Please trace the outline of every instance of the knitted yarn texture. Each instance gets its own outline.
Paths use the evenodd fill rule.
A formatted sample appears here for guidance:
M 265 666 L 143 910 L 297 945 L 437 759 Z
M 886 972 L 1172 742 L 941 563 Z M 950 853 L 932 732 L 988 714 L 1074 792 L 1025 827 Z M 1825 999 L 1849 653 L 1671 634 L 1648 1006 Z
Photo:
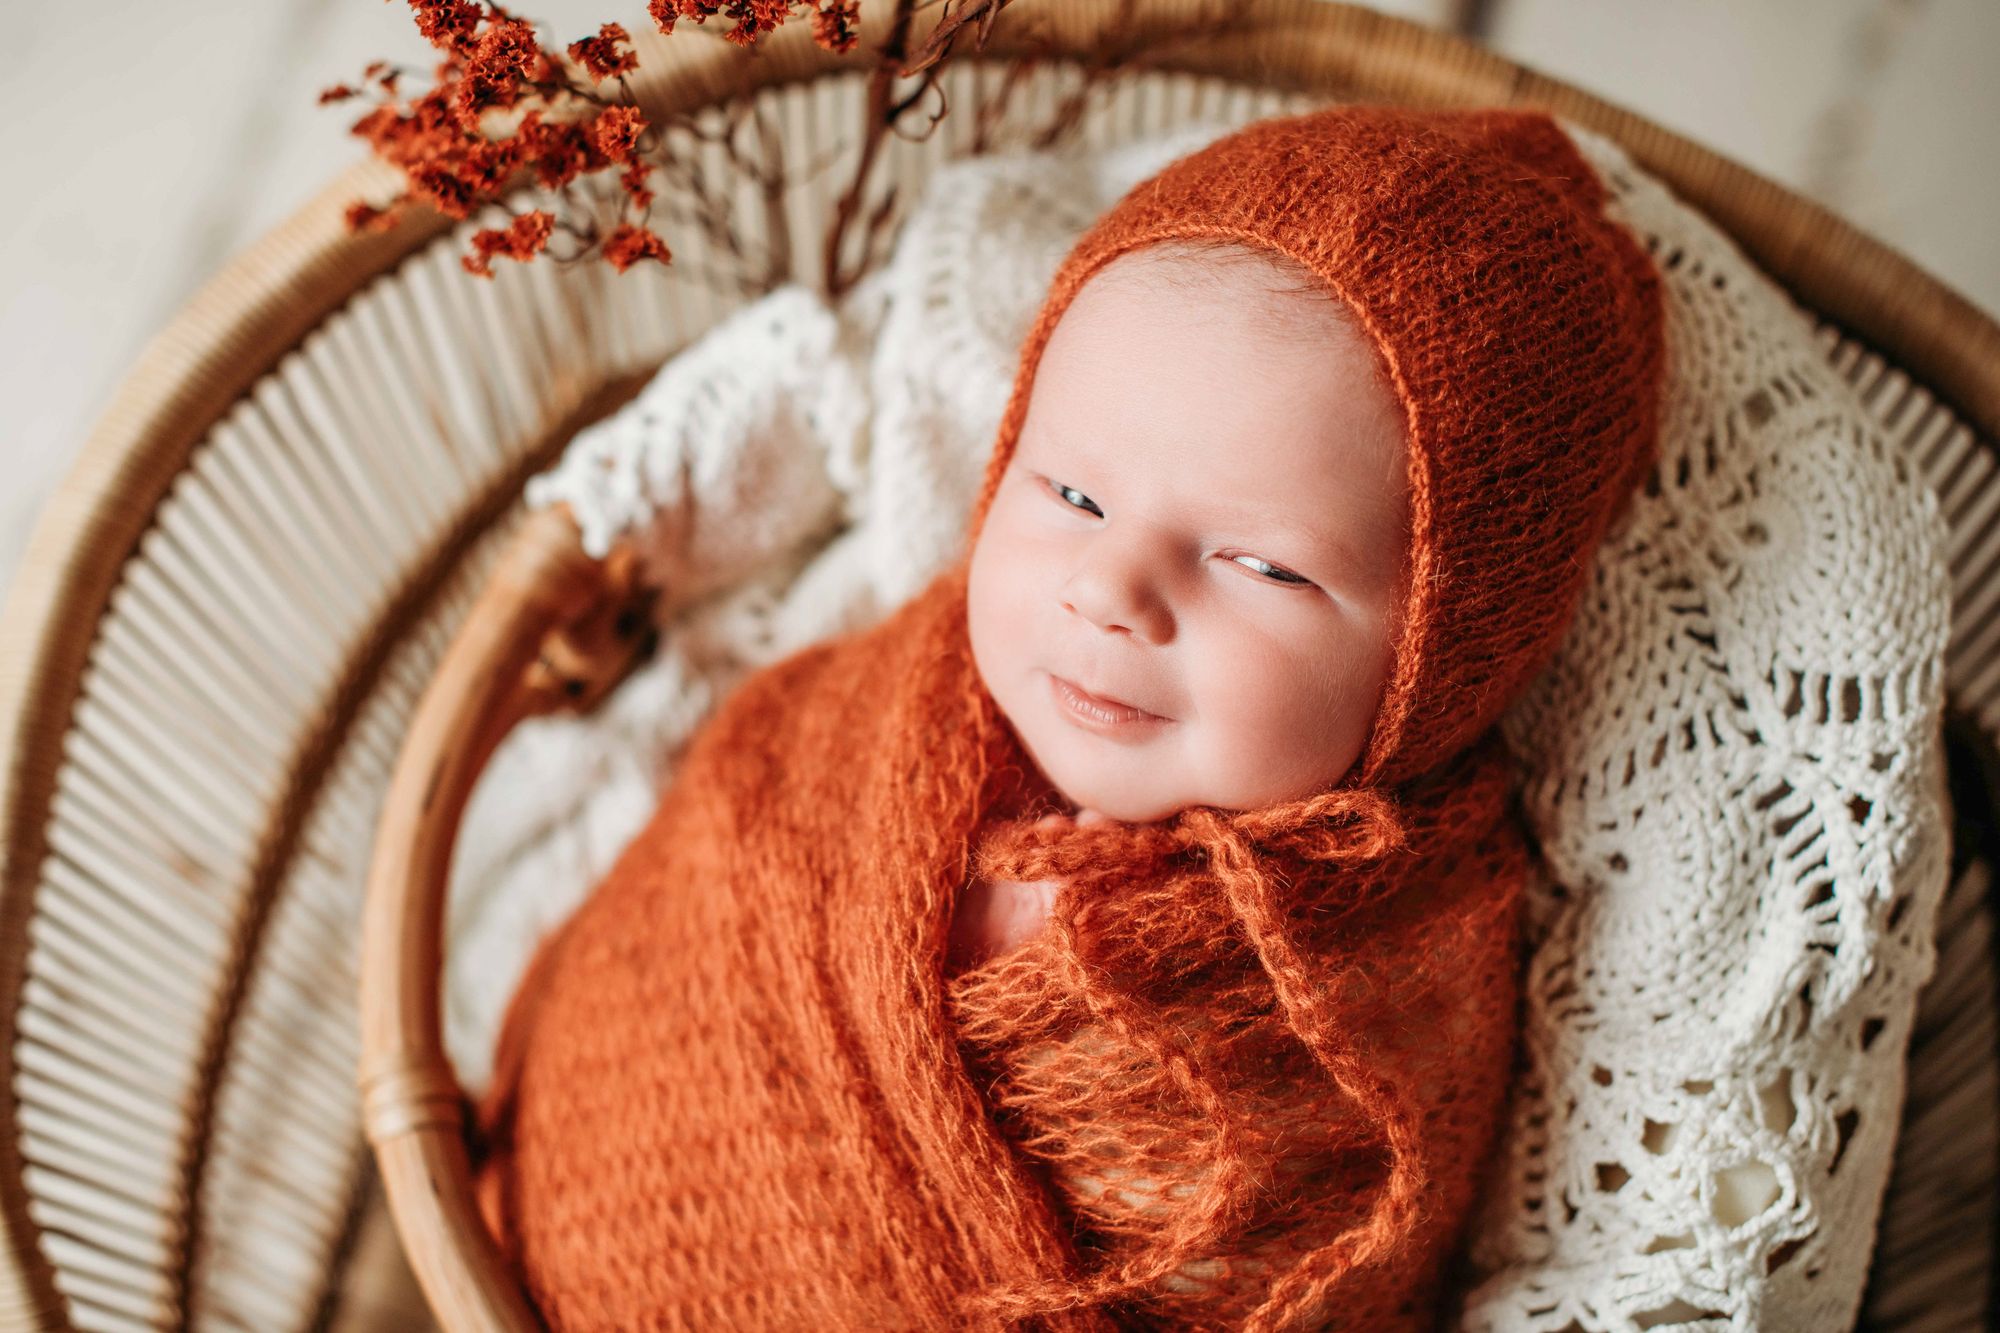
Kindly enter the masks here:
M 697 736 L 659 810 L 588 902 L 540 951 L 508 1015 L 482 1126 L 481 1206 L 553 1328 L 1118 1326 L 1421 1328 L 1500 1120 L 1514 1025 L 1516 909 L 1529 858 L 1495 721 L 1561 640 L 1592 552 L 1652 458 L 1663 346 L 1655 271 L 1603 212 L 1603 188 L 1555 125 L 1540 115 L 1345 108 L 1249 127 L 1144 182 L 1088 233 L 1061 269 L 1028 336 L 971 530 L 1008 462 L 1042 347 L 1075 290 L 1120 252 L 1169 239 L 1216 237 L 1284 252 L 1347 301 L 1382 350 L 1411 425 L 1414 574 L 1393 672 L 1361 763 L 1336 788 L 1251 812 L 1191 808 L 1160 824 L 1036 830 L 1053 797 L 979 682 L 965 640 L 962 562 L 877 627 L 812 647 L 750 677 Z M 1010 878 L 1065 877 L 1048 933 L 948 983 L 940 966 L 952 900 L 974 867 Z

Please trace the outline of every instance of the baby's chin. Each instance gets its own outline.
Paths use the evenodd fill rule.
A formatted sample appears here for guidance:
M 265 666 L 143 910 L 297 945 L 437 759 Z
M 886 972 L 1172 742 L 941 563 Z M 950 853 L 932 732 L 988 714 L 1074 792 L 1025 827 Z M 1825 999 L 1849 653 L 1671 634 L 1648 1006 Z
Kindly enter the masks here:
M 1231 813 L 1260 809 L 1304 799 L 1322 788 L 1296 791 L 1252 788 L 1250 774 L 1241 790 L 1227 790 L 1229 774 L 1219 775 L 1206 766 L 1196 773 L 1167 746 L 1156 744 L 1127 748 L 1091 735 L 1063 735 L 1059 719 L 1052 727 L 1035 718 L 1032 725 L 1013 727 L 1028 756 L 1070 815 L 1086 809 L 1123 823 L 1140 824 L 1168 821 L 1183 811 L 1200 805 Z
M 1197 783 L 1181 781 L 1170 758 L 1154 747 L 1125 748 L 1089 735 L 1062 736 L 1060 720 L 1049 727 L 1013 725 L 1030 759 L 1071 815 L 1087 809 L 1119 822 L 1139 824 L 1166 821 L 1185 809 L 1209 802 Z
M 1065 813 L 1074 816 L 1084 810 L 1093 811 L 1113 821 L 1131 824 L 1144 824 L 1168 821 L 1183 810 L 1202 803 L 1192 799 L 1163 801 L 1156 799 L 1125 797 L 1115 792 L 1093 796 L 1086 787 L 1074 791 L 1059 784 L 1052 784 L 1065 803 Z
M 1190 800 L 1165 802 L 1138 800 L 1121 800 L 1115 795 L 1093 799 L 1063 792 L 1070 805 L 1068 813 L 1074 815 L 1083 810 L 1093 811 L 1113 821 L 1132 824 L 1143 824 L 1168 821 L 1182 811 L 1201 802 Z

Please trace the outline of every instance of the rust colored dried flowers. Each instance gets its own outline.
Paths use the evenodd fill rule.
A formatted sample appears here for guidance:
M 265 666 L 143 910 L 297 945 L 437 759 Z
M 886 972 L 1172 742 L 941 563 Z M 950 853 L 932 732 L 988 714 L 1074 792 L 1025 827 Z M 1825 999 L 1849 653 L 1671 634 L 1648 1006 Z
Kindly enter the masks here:
M 345 221 L 349 231 L 385 231 L 395 224 L 396 218 L 394 211 L 379 209 L 364 202 L 356 202 L 349 205 L 345 213 Z
M 322 105 L 374 93 L 377 105 L 350 127 L 381 158 L 402 170 L 406 189 L 383 208 L 359 202 L 347 209 L 347 225 L 353 230 L 390 228 L 414 200 L 458 220 L 500 200 L 524 174 L 569 201 L 567 187 L 581 177 L 613 169 L 624 196 L 618 220 L 601 239 L 594 224 L 570 218 L 578 209 L 518 214 L 509 226 L 478 231 L 463 262 L 468 271 L 490 277 L 493 256 L 525 260 L 545 251 L 553 230 L 576 235 L 583 253 L 601 242 L 603 257 L 622 271 L 644 258 L 667 262 L 669 248 L 646 224 L 654 200 L 647 121 L 631 100 L 625 77 L 639 67 L 627 29 L 613 22 L 564 48 L 573 64 L 567 67 L 539 38 L 534 24 L 487 0 L 408 0 L 418 32 L 441 54 L 430 89 L 405 100 L 396 90 L 403 71 L 379 60 L 367 66 L 359 85 L 339 84 L 320 92 Z M 683 18 L 698 24 L 716 16 L 733 24 L 724 36 L 745 47 L 798 13 L 811 11 L 814 40 L 831 51 L 850 51 L 858 37 L 859 0 L 651 0 L 648 10 L 664 34 Z M 606 96 L 595 88 L 615 78 L 621 96 Z M 504 131 L 491 122 L 512 121 Z
M 467 271 L 479 276 L 491 277 L 490 260 L 497 256 L 525 262 L 544 250 L 554 225 L 554 216 L 545 211 L 532 210 L 515 217 L 506 229 L 483 229 L 473 235 L 474 254 L 463 258 L 461 262 Z
M 731 110 L 721 131 L 694 116 L 678 115 L 655 127 L 638 108 L 628 78 L 640 66 L 629 32 L 614 21 L 558 50 L 543 43 L 535 25 L 490 0 L 406 0 L 418 31 L 439 54 L 428 88 L 405 95 L 397 85 L 411 70 L 374 60 L 356 83 L 335 84 L 319 93 L 322 105 L 369 97 L 375 104 L 350 129 L 403 175 L 403 190 L 383 205 L 356 201 L 345 212 L 350 230 L 387 231 L 416 203 L 459 221 L 497 203 L 508 207 L 509 224 L 475 231 L 462 263 L 469 272 L 491 278 L 495 257 L 525 262 L 548 252 L 558 231 L 577 244 L 552 257 L 563 263 L 595 252 L 621 272 L 644 260 L 671 261 L 669 246 L 648 225 L 656 204 L 709 233 L 713 249 L 744 270 L 735 279 L 766 290 L 788 271 L 791 240 L 778 211 L 784 185 L 775 131 L 757 115 L 751 117 L 757 138 L 748 148 L 736 138 L 744 117 Z M 844 291 L 867 261 L 843 261 L 842 234 L 866 223 L 865 254 L 873 254 L 892 216 L 891 198 L 863 207 L 884 141 L 932 95 L 942 105 L 937 69 L 963 33 L 981 44 L 1007 0 L 945 0 L 927 41 L 917 42 L 913 18 L 938 0 L 881 0 L 894 7 L 882 40 L 866 62 L 871 75 L 864 148 L 856 175 L 839 200 L 823 246 L 829 292 Z M 830 52 L 849 53 L 859 42 L 860 0 L 648 0 L 648 12 L 661 33 L 671 34 L 678 22 L 721 21 L 725 40 L 747 49 L 790 19 L 809 14 L 812 40 Z M 747 250 L 730 231 L 728 191 L 699 166 L 697 148 L 720 144 L 736 174 L 758 186 L 773 220 L 768 243 Z M 576 199 L 570 190 L 580 179 L 608 172 L 616 185 L 612 215 Z M 558 205 L 518 212 L 503 201 L 531 181 L 559 197 Z M 915 91 L 894 91 L 898 79 L 917 79 Z
M 607 22 L 601 26 L 598 36 L 582 39 L 569 45 L 567 51 L 572 58 L 583 64 L 594 80 L 599 82 L 637 69 L 637 56 L 628 50 L 620 50 L 621 45 L 629 43 L 629 34 L 621 25 Z
M 858 22 L 858 0 L 649 0 L 648 11 L 662 33 L 672 33 L 676 22 L 684 18 L 698 25 L 716 16 L 731 21 L 734 25 L 723 34 L 730 42 L 747 47 L 801 11 L 812 11 L 815 42 L 828 50 L 844 53 L 855 45 Z
M 592 173 L 612 170 L 625 195 L 619 225 L 646 237 L 645 214 L 654 199 L 643 157 L 648 125 L 636 105 L 595 92 L 593 84 L 622 77 L 637 66 L 625 30 L 613 23 L 568 48 L 582 75 L 541 44 L 534 26 L 497 5 L 473 0 L 408 0 L 420 33 L 441 53 L 430 88 L 406 98 L 398 95 L 397 82 L 405 72 L 379 60 L 369 65 L 359 87 L 340 84 L 321 93 L 321 103 L 344 101 L 371 91 L 377 104 L 350 127 L 379 157 L 402 170 L 406 188 L 384 207 L 358 202 L 346 211 L 349 228 L 379 230 L 392 226 L 414 201 L 460 221 L 500 200 L 526 176 L 568 200 L 567 186 Z M 525 260 L 545 251 L 552 231 L 570 232 L 588 249 L 596 229 L 565 220 L 580 209 L 519 213 L 508 226 L 478 231 L 463 262 L 468 271 L 490 277 L 493 256 Z M 667 252 L 655 237 L 652 247 L 626 238 L 620 253 L 634 257 Z
M 604 258 L 621 273 L 642 259 L 656 259 L 664 263 L 670 259 L 670 253 L 661 238 L 644 228 L 628 224 L 619 224 L 605 239 L 603 247 Z
M 591 132 L 599 151 L 610 161 L 622 163 L 631 161 L 636 153 L 640 137 L 646 126 L 642 114 L 634 107 L 621 105 L 609 108 L 596 118 L 591 127 Z
M 416 23 L 422 35 L 435 46 L 446 50 L 463 53 L 483 17 L 481 5 L 470 0 L 434 0 L 430 4 L 411 0 L 411 7 L 416 13 Z
M 840 53 L 850 52 L 859 41 L 859 0 L 835 1 L 818 6 L 813 15 L 814 40 L 821 48 Z

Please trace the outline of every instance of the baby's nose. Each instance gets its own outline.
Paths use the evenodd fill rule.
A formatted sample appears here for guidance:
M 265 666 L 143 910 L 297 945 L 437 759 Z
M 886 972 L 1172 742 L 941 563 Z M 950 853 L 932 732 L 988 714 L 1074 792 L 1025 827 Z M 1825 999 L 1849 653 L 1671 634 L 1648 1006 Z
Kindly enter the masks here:
M 1078 576 L 1067 584 L 1060 601 L 1063 607 L 1107 632 L 1128 634 L 1152 644 L 1164 644 L 1172 635 L 1172 618 L 1158 593 L 1138 580 L 1108 580 L 1100 576 L 1086 577 Z

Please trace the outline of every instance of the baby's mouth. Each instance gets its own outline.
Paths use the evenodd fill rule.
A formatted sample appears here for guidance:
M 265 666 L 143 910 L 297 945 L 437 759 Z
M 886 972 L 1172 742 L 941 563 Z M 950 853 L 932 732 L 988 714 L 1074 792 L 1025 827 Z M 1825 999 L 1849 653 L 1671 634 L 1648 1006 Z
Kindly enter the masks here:
M 1119 700 L 1094 694 L 1075 682 L 1049 672 L 1052 694 L 1059 709 L 1072 720 L 1093 729 L 1126 731 L 1153 727 L 1172 720 Z

